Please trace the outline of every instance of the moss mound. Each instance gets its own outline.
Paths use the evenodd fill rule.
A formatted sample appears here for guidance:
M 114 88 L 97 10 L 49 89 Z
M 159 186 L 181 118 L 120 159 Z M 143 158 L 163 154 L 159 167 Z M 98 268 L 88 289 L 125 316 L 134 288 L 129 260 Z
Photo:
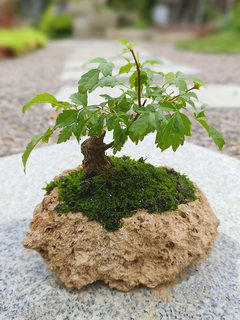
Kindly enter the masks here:
M 49 193 L 54 187 L 58 187 L 59 193 L 59 200 L 64 201 L 64 204 L 60 204 L 55 208 L 59 213 L 66 214 L 69 212 L 81 212 L 87 216 L 90 220 L 96 220 L 104 226 L 109 231 L 114 231 L 122 226 L 121 218 L 130 216 L 134 214 L 134 210 L 141 209 L 146 209 L 150 213 L 160 213 L 169 210 L 176 210 L 179 204 L 195 200 L 195 188 L 191 181 L 185 176 L 171 169 L 164 167 L 156 167 L 145 162 L 142 158 L 137 161 L 125 156 L 120 158 L 116 157 L 108 157 L 114 167 L 106 173 L 100 175 L 86 176 L 82 169 L 71 172 L 68 176 L 61 176 L 59 180 L 50 182 L 44 189 Z

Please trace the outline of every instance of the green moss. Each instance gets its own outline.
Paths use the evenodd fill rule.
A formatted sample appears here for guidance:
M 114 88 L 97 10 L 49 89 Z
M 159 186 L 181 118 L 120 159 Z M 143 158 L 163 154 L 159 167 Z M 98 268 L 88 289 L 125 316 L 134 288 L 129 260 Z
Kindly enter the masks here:
M 144 162 L 142 158 L 136 161 L 125 156 L 120 158 L 116 157 L 109 157 L 109 158 L 114 167 L 104 174 L 92 176 L 86 176 L 82 169 L 74 171 L 56 181 L 50 182 L 44 189 L 50 192 L 54 187 L 58 187 L 59 193 L 59 200 L 64 201 L 64 204 L 59 204 L 55 209 L 60 213 L 65 214 L 69 212 L 82 212 L 91 220 L 96 220 L 104 226 L 109 231 L 114 231 L 121 227 L 121 218 L 133 215 L 135 209 L 145 209 L 152 213 L 160 213 L 169 210 L 176 210 L 179 204 L 195 200 L 195 188 L 191 181 L 185 176 L 171 169 L 164 167 L 155 167 L 152 165 Z

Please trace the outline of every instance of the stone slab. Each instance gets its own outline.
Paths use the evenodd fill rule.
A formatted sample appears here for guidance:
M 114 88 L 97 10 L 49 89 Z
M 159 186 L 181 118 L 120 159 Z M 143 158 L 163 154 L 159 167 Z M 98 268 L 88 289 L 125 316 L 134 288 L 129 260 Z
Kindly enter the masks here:
M 199 89 L 201 90 L 194 90 L 200 99 L 196 102 L 196 106 L 199 107 L 204 104 L 207 104 L 208 108 L 240 108 L 240 86 L 234 85 L 208 85 L 206 86 Z M 108 87 L 104 88 L 98 88 L 92 92 L 89 96 L 88 100 L 89 104 L 99 104 L 105 100 L 99 94 L 108 94 L 114 97 L 118 96 L 123 92 L 120 90 L 121 86 L 117 87 L 113 88 Z M 56 96 L 58 100 L 66 101 L 70 102 L 69 97 L 71 94 L 77 91 L 77 81 L 76 83 L 76 87 L 72 86 L 64 86 L 57 92 Z M 175 90 L 176 94 L 178 94 L 178 90 L 172 86 L 168 88 L 168 92 L 170 93 Z M 48 105 L 44 105 L 44 108 L 47 109 L 52 108 Z
M 64 67 L 66 68 L 64 69 L 79 69 L 83 68 L 83 67 L 86 62 L 86 60 L 81 60 L 77 59 L 79 60 L 67 60 Z M 115 67 L 119 67 L 118 68 L 126 64 L 126 61 L 124 59 L 120 59 L 118 58 L 116 59 L 112 59 L 113 64 L 114 62 Z M 160 57 L 158 58 L 152 58 L 151 56 L 151 59 L 160 59 L 163 63 L 165 65 L 172 65 L 173 63 L 169 60 L 165 58 Z M 91 68 L 91 66 L 97 66 L 97 64 L 91 64 L 90 63 L 89 68 Z M 147 60 L 147 57 L 146 58 Z
M 152 69 L 158 72 L 162 72 L 166 74 L 170 72 L 171 72 L 175 73 L 179 71 L 183 73 L 187 76 L 196 76 L 199 74 L 198 70 L 187 66 L 181 65 L 160 65 L 158 66 L 154 66 Z M 71 70 L 65 69 L 60 75 L 60 79 L 63 81 L 74 81 L 74 80 L 78 81 L 81 77 L 82 75 L 88 71 L 88 69 L 84 68 L 83 68 L 76 70 L 75 68 L 74 70 L 70 69 Z M 113 70 L 113 74 L 114 76 L 118 75 L 118 73 L 119 69 L 115 68 Z M 123 74 L 118 77 L 122 78 L 127 78 L 127 75 Z M 157 77 L 163 77 L 159 75 L 157 75 L 154 76 Z
M 137 146 L 128 141 L 123 149 L 118 155 L 126 154 L 137 159 L 142 156 L 155 165 L 166 165 L 188 175 L 204 192 L 221 223 L 215 247 L 210 257 L 195 267 L 191 267 L 186 270 L 187 277 L 172 289 L 167 303 L 161 299 L 159 290 L 152 290 L 141 287 L 127 293 L 111 290 L 100 281 L 81 290 L 66 289 L 62 283 L 48 270 L 37 253 L 23 248 L 21 243 L 27 230 L 34 206 L 41 201 L 44 192 L 41 187 L 64 169 L 76 167 L 82 159 L 78 144 L 74 141 L 48 147 L 36 149 L 30 157 L 27 170 L 27 176 L 23 174 L 20 154 L 7 157 L 0 159 L 0 249 L 1 255 L 0 278 L 0 319 L 34 320 L 71 319 L 77 320 L 88 319 L 96 320 L 125 319 L 133 320 L 146 319 L 184 319 L 238 320 L 240 312 L 240 286 L 239 273 L 240 261 L 239 236 L 240 216 L 239 212 L 240 202 L 240 161 L 195 145 L 187 143 L 175 153 L 168 150 L 162 153 L 154 145 L 154 136 L 151 134 Z M 108 135 L 106 140 L 110 142 L 112 136 Z
M 88 39 L 84 40 L 76 40 L 77 48 L 70 54 L 69 59 L 72 60 L 77 60 L 82 59 L 89 60 L 97 56 L 102 57 L 106 57 L 104 58 L 109 59 L 117 57 L 122 52 L 123 48 L 124 48 L 122 44 L 118 43 L 117 41 L 107 40 L 97 40 L 95 39 L 91 40 Z M 151 57 L 152 53 L 148 50 L 147 50 L 146 46 L 139 45 L 137 48 L 137 52 L 140 52 L 142 57 Z M 132 54 L 128 53 L 124 55 L 127 56 L 132 56 L 130 55 Z
M 209 107 L 213 107 L 224 108 L 224 107 L 239 108 L 240 106 L 240 86 L 236 85 L 230 85 L 210 84 L 205 87 L 203 87 L 196 93 L 198 93 L 199 101 L 204 104 L 205 102 Z
M 122 87 L 120 86 L 119 86 L 112 88 L 108 87 L 104 88 L 99 88 L 95 89 L 92 93 L 88 94 L 88 104 L 90 105 L 99 104 L 104 101 L 104 98 L 103 98 L 99 95 L 104 94 L 108 94 L 112 96 L 112 97 L 116 97 L 120 95 L 121 95 L 122 92 L 120 88 Z M 70 100 L 69 98 L 72 93 L 77 92 L 77 84 L 76 87 L 69 86 L 65 86 L 60 89 L 56 95 L 57 100 L 66 101 L 70 102 Z

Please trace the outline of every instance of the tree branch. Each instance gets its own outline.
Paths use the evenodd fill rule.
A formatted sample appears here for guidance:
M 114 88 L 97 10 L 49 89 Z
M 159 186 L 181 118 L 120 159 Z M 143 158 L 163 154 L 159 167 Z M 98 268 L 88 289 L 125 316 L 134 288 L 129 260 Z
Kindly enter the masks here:
M 106 144 L 105 145 L 105 150 L 109 149 L 110 148 L 114 145 L 114 141 L 110 142 L 112 143 Z
M 133 121 L 135 121 L 139 118 L 140 114 L 138 113 L 137 113 Z M 145 99 L 142 105 L 143 106 L 146 104 L 147 100 L 148 99 Z
M 140 109 L 141 105 L 141 89 L 140 91 L 141 85 L 141 74 L 140 67 L 134 52 L 132 48 L 130 51 L 132 53 L 136 66 L 138 77 L 138 86 L 137 90 L 138 102 L 138 106 Z
M 169 101 L 172 101 L 181 96 L 180 95 L 180 94 L 176 96 L 171 98 L 172 99 L 167 100 Z M 187 90 L 184 91 L 187 93 L 192 90 L 195 89 L 196 89 L 194 85 L 193 87 Z

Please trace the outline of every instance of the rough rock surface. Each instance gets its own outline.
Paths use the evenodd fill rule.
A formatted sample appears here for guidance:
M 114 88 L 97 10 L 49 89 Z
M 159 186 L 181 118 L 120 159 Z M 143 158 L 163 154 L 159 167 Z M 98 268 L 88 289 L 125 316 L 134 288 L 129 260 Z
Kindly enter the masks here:
M 57 274 L 67 287 L 73 287 L 80 288 L 97 280 L 102 280 L 112 288 L 124 291 L 128 291 L 141 284 L 153 288 L 165 282 L 172 281 L 187 266 L 208 256 L 213 248 L 219 222 L 210 207 L 207 200 L 201 191 L 197 189 L 197 200 L 186 204 L 181 204 L 177 211 L 168 211 L 161 214 L 150 214 L 143 210 L 139 210 L 131 217 L 125 218 L 123 227 L 114 232 L 107 232 L 102 225 L 95 221 L 88 221 L 88 218 L 81 213 L 77 213 L 65 215 L 59 215 L 54 209 L 58 203 L 58 191 L 55 187 L 50 194 L 46 194 L 42 202 L 36 206 L 33 219 L 30 224 L 30 229 L 24 242 L 24 247 L 33 249 L 39 252 L 50 269 Z

